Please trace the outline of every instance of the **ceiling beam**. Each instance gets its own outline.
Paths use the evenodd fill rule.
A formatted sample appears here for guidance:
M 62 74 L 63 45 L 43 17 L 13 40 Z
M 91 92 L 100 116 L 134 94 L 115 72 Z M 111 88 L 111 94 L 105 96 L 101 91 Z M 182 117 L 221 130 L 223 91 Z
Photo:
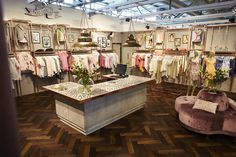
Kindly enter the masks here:
M 189 6 L 185 4 L 185 3 L 178 0 L 172 0 L 171 4 L 173 9 L 173 5 L 175 8 L 180 8 L 189 7 L 190 5 Z M 199 14 L 192 12 L 194 13 L 189 13 L 189 15 L 194 15 L 192 16 L 198 15 L 199 15 Z M 169 1 L 167 0 L 167 1 L 163 3 L 165 3 L 169 4 Z
M 144 14 L 135 16 L 128 16 L 128 18 L 143 18 L 157 16 L 162 14 L 165 13 L 169 14 L 184 13 L 198 11 L 206 10 L 217 9 L 229 8 L 235 5 L 236 4 L 236 0 L 232 0 L 234 1 L 229 1 L 217 3 L 207 4 L 195 6 L 182 8 L 177 9 L 173 9 L 169 10 L 160 11 L 153 13 Z M 127 18 L 126 16 L 125 18 Z
M 192 25 L 192 26 L 196 25 L 194 26 L 199 25 L 205 25 L 216 24 L 223 23 L 227 23 L 230 21 L 223 19 L 225 20 L 217 20 L 209 21 L 195 22 L 184 23 L 178 24 L 171 23 L 169 24 L 160 24 L 162 25 L 159 24 L 158 26 L 169 26 L 174 25 L 175 27 L 182 26 L 187 26 Z
M 163 2 L 166 0 L 147 0 L 143 2 L 139 2 L 133 3 L 129 5 L 118 7 L 116 8 L 119 10 L 127 9 L 139 6 L 148 5 L 146 4 L 151 4 L 159 2 Z
M 153 11 L 142 5 L 141 6 L 142 8 L 151 13 L 153 13 Z
M 110 10 L 119 9 L 126 9 L 131 7 L 131 6 L 128 5 L 132 5 L 132 7 L 135 7 L 142 5 L 153 3 L 158 3 L 156 2 L 165 1 L 163 0 L 147 0 L 149 1 L 145 0 L 132 0 L 122 3 L 112 5 L 108 5 L 105 7 L 104 7 L 96 10 L 99 11 L 103 11 L 105 12 L 109 10 L 110 12 Z M 125 8 L 120 8 L 123 6 Z M 136 4 L 135 6 L 133 5 Z
M 158 20 L 154 21 L 157 23 L 161 23 L 176 22 L 182 22 L 186 21 L 187 22 L 197 20 L 202 20 L 214 18 L 227 17 L 229 17 L 233 15 L 233 13 L 231 12 L 227 12 L 225 13 L 220 13 L 214 14 L 204 15 L 192 16 L 179 18 L 169 19 Z

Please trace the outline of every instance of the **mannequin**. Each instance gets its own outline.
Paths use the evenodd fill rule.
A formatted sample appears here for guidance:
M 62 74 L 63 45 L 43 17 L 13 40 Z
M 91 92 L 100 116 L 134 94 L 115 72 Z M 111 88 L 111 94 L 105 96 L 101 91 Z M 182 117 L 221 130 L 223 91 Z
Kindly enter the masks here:
M 190 59 L 188 65 L 188 84 L 187 95 L 191 94 L 192 95 L 193 95 L 196 87 L 198 86 L 200 78 L 200 63 L 199 54 L 196 50 L 194 53 L 194 56 L 191 58 Z M 191 89 L 192 87 L 192 91 Z
M 213 51 L 209 52 L 209 53 L 207 57 L 205 57 L 204 62 L 205 67 L 206 65 L 205 75 L 207 75 L 207 80 L 206 78 L 204 84 L 206 88 L 207 85 L 208 87 L 208 79 L 213 79 L 213 78 L 216 74 L 215 64 L 216 64 L 215 52 Z

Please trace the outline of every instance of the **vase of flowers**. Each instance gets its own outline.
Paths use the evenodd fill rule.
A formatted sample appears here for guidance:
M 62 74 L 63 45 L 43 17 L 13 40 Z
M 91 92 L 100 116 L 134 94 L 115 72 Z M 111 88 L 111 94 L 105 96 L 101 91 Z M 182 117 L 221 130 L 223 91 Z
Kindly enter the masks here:
M 92 92 L 91 87 L 92 84 L 93 86 L 94 82 L 91 78 L 90 75 L 91 75 L 87 69 L 82 66 L 82 64 L 78 65 L 76 65 L 74 64 L 71 69 L 74 76 L 76 76 L 77 79 L 79 79 L 78 82 L 80 84 L 83 86 L 82 91 L 82 93 L 86 93 L 90 94 Z
M 215 73 L 215 75 L 211 75 L 206 72 L 203 76 L 203 77 L 205 81 L 204 87 L 205 89 L 206 90 L 210 93 L 216 93 L 220 90 L 221 84 L 222 83 L 228 78 L 227 73 L 228 71 L 220 69 L 217 69 Z

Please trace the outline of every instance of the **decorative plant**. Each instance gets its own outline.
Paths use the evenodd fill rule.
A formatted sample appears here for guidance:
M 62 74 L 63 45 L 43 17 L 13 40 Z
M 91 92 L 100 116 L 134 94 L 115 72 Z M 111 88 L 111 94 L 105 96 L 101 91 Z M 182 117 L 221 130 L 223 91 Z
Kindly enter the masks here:
M 218 86 L 222 83 L 228 79 L 228 74 L 227 76 L 228 70 L 217 69 L 215 72 L 215 75 L 210 74 L 206 72 L 202 75 L 204 80 L 205 80 L 205 88 L 210 92 L 216 92 L 217 90 L 217 86 Z
M 81 63 L 79 65 L 73 64 L 71 68 L 72 73 L 77 76 L 78 79 L 81 79 L 81 82 L 80 82 L 85 88 L 88 84 L 89 86 L 90 80 L 90 75 L 87 69 L 84 68 Z

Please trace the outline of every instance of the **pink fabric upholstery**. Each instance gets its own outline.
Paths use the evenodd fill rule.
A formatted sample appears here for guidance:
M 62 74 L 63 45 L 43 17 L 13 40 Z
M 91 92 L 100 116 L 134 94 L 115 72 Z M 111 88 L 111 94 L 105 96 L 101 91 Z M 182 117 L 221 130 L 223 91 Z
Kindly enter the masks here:
M 182 96 L 178 97 L 175 101 L 175 109 L 178 113 L 179 111 L 179 107 L 180 109 L 181 105 L 186 104 L 194 104 L 196 99 L 196 97 L 194 96 Z
M 218 107 L 217 110 L 219 111 L 223 111 L 227 110 L 228 106 L 229 107 L 228 103 L 228 99 L 226 94 L 223 92 L 219 92 L 215 94 L 208 93 L 206 90 L 202 89 L 201 92 L 200 90 L 197 96 L 198 99 L 200 99 L 213 102 L 214 103 L 218 103 Z
M 189 129 L 193 131 L 205 134 L 225 134 L 229 135 L 236 136 L 236 111 L 234 110 L 230 107 L 228 108 L 224 111 L 217 111 L 216 114 L 212 114 L 201 110 L 196 109 L 192 109 L 193 106 L 196 99 L 196 97 L 188 96 L 181 96 L 176 99 L 175 104 L 175 108 L 176 110 L 179 114 L 179 119 L 181 123 Z M 222 103 L 223 101 L 217 100 Z M 208 100 L 210 99 L 208 96 Z

